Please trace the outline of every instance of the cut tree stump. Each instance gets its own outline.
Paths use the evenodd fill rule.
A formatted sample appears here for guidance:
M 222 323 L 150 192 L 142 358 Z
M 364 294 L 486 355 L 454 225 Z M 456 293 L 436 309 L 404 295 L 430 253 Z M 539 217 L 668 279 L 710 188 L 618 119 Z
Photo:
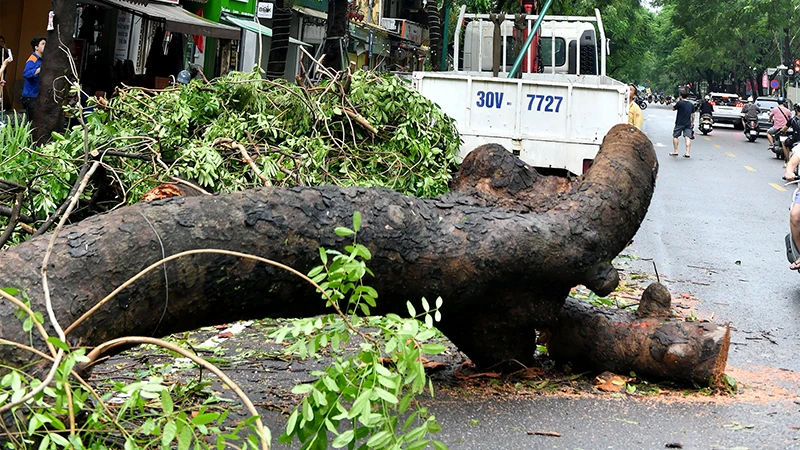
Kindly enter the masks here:
M 658 283 L 653 283 L 646 290 L 636 314 L 617 309 L 596 307 L 584 301 L 572 298 L 567 299 L 558 321 L 549 327 L 546 339 L 549 356 L 557 360 L 569 361 L 577 368 L 585 368 L 601 371 L 609 371 L 625 375 L 632 371 L 638 376 L 694 382 L 702 386 L 710 385 L 719 386 L 726 364 L 730 341 L 730 330 L 728 325 L 721 325 L 705 322 L 685 322 L 670 316 L 669 302 L 670 296 L 665 287 Z M 655 299 L 652 295 L 654 291 L 659 291 Z M 654 302 L 659 302 L 659 306 L 654 307 Z M 662 302 L 667 299 L 666 307 Z
M 625 124 L 611 128 L 590 171 L 576 180 L 541 175 L 498 145 L 483 145 L 467 156 L 447 195 L 431 199 L 418 199 L 380 188 L 343 188 L 331 186 L 299 188 L 266 188 L 225 195 L 173 198 L 133 205 L 65 227 L 57 238 L 48 270 L 54 313 L 64 328 L 136 273 L 163 257 L 187 250 L 213 248 L 248 253 L 283 263 L 304 273 L 319 264 L 319 247 L 341 250 L 351 240 L 334 234 L 335 226 L 351 226 L 353 213 L 359 210 L 364 221 L 356 239 L 374 255 L 368 265 L 376 277 L 363 280 L 379 292 L 377 313 L 406 313 L 406 302 L 443 297 L 441 331 L 478 365 L 486 366 L 505 361 L 532 362 L 536 347 L 535 331 L 557 322 L 570 288 L 581 283 L 602 296 L 616 288 L 619 276 L 610 263 L 636 233 L 651 199 L 658 167 L 652 144 L 643 133 Z M 159 336 L 242 319 L 311 316 L 327 312 L 320 296 L 303 280 L 274 266 L 224 255 L 200 254 L 175 260 L 137 280 L 69 334 L 70 344 L 93 346 L 110 339 L 128 335 Z M 45 311 L 39 269 L 50 237 L 49 233 L 0 253 L 0 286 L 25 290 L 35 311 Z M 8 301 L 0 303 L 0 337 L 23 343 L 29 340 Z M 5 364 L 20 365 L 31 362 L 33 356 L 13 346 L 1 346 L 0 358 Z M 34 346 L 44 348 L 42 340 L 33 333 Z

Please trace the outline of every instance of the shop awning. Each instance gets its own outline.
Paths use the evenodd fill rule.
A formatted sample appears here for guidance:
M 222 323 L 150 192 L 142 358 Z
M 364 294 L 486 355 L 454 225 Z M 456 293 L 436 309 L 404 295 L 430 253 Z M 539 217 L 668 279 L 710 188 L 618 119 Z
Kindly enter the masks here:
M 320 19 L 327 20 L 328 16 L 326 12 L 319 11 L 315 9 L 302 6 L 293 6 L 294 10 L 299 12 L 302 14 Z
M 260 26 L 251 20 L 244 19 L 228 14 L 223 14 L 221 19 L 226 22 L 252 32 L 261 34 L 268 37 L 272 37 L 273 33 L 271 28 L 261 25 Z M 309 44 L 298 40 L 294 38 L 290 37 L 289 42 L 293 44 L 307 46 L 312 46 Z
M 200 17 L 185 10 L 181 6 L 150 2 L 145 6 L 128 2 L 124 0 L 98 0 L 99 2 L 115 8 L 125 10 L 137 15 L 165 22 L 165 30 L 173 32 L 225 39 L 240 40 L 240 29 L 214 22 Z

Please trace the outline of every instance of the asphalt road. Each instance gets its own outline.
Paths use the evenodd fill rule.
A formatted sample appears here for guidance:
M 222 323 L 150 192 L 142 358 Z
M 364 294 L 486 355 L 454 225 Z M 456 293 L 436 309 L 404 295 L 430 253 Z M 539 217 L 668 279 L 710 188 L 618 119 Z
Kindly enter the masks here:
M 651 105 L 645 112 L 644 130 L 655 146 L 660 166 L 654 197 L 644 222 L 626 253 L 640 258 L 631 263 L 634 268 L 651 273 L 656 269 L 670 292 L 698 298 L 697 314 L 720 323 L 730 322 L 733 330 L 728 372 L 742 384 L 742 395 L 732 398 L 673 402 L 660 399 L 600 396 L 571 398 L 551 397 L 524 400 L 480 399 L 440 397 L 431 407 L 444 428 L 441 437 L 453 449 L 662 449 L 679 442 L 686 449 L 800 449 L 800 415 L 797 401 L 800 360 L 797 353 L 800 327 L 800 274 L 789 270 L 784 245 L 792 188 L 783 186 L 783 163 L 767 150 L 766 137 L 750 144 L 739 130 L 720 124 L 709 136 L 696 135 L 689 158 L 671 156 L 674 113 L 668 106 Z M 561 437 L 527 435 L 534 430 L 556 431 Z M 775 386 L 784 386 L 787 391 L 775 390 Z M 764 395 L 751 395 L 765 388 Z M 680 156 L 685 152 L 681 141 Z

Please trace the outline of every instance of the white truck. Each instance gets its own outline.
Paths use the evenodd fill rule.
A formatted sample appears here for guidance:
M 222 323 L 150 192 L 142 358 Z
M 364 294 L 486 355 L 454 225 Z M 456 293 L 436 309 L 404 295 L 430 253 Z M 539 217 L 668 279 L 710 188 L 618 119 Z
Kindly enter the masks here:
M 509 14 L 501 26 L 502 48 L 498 77 L 492 77 L 491 64 L 493 23 L 487 22 L 489 15 L 466 14 L 463 6 L 458 19 L 454 52 L 455 70 L 450 72 L 413 72 L 412 84 L 422 95 L 437 103 L 446 113 L 455 119 L 463 141 L 460 153 L 462 158 L 476 147 L 486 143 L 499 143 L 530 165 L 579 175 L 585 172 L 591 164 L 605 135 L 614 124 L 627 123 L 628 99 L 628 85 L 606 76 L 607 43 L 599 11 L 595 10 L 595 17 L 551 16 L 541 26 L 542 54 L 543 72 L 523 72 L 520 78 L 506 78 L 516 55 L 513 47 L 513 26 L 509 25 L 515 16 Z M 466 70 L 459 70 L 459 38 L 464 19 L 472 19 L 466 28 L 463 58 Z M 534 67 L 535 50 L 527 53 L 527 68 Z M 529 31 L 538 16 L 530 15 L 526 17 Z M 595 36 L 594 24 L 600 36 L 599 43 Z

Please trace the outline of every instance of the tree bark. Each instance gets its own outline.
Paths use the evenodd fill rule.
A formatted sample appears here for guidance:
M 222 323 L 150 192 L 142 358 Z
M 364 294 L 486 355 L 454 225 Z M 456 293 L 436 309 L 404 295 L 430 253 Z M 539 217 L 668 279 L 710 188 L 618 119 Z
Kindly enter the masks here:
M 325 56 L 322 65 L 336 71 L 340 71 L 348 68 L 342 66 L 342 59 L 346 57 L 346 42 L 345 38 L 349 35 L 348 25 L 347 8 L 348 4 L 347 0 L 329 0 L 326 34 L 324 44 L 323 53 Z
M 52 0 L 54 30 L 49 31 L 40 73 L 40 85 L 36 117 L 33 118 L 34 137 L 38 143 L 49 141 L 52 131 L 64 131 L 64 113 L 62 107 L 62 101 L 68 93 L 69 85 L 64 77 L 74 78 L 70 68 L 69 57 L 61 47 L 61 43 L 68 51 L 72 51 L 77 4 L 75 0 Z
M 428 0 L 425 6 L 428 24 L 430 45 L 429 43 L 431 66 L 433 71 L 441 71 L 445 69 L 441 67 L 441 51 L 446 51 L 446 49 L 442 50 L 441 19 L 438 5 L 438 1 Z
M 292 14 L 291 8 L 287 7 L 284 0 L 277 0 L 275 7 L 275 12 L 273 22 L 273 34 L 270 43 L 269 57 L 266 72 L 266 78 L 272 80 L 280 78 L 284 76 L 288 51 L 290 34 L 290 29 Z
M 670 295 L 664 286 L 654 282 L 644 293 L 636 314 L 616 309 L 595 307 L 586 302 L 575 299 L 568 299 L 557 322 L 549 328 L 546 339 L 549 356 L 555 359 L 570 362 L 578 368 L 586 368 L 602 371 L 610 371 L 626 375 L 632 370 L 639 376 L 695 382 L 701 385 L 719 385 L 725 368 L 730 342 L 730 330 L 728 325 L 721 326 L 705 322 L 683 322 L 670 317 Z
M 536 350 L 535 331 L 556 324 L 570 288 L 580 283 L 605 296 L 617 286 L 618 276 L 610 261 L 630 242 L 644 217 L 652 195 L 658 167 L 652 144 L 643 133 L 627 125 L 617 125 L 607 134 L 595 162 L 584 177 L 572 181 L 541 175 L 498 145 L 483 145 L 467 156 L 447 195 L 431 199 L 418 199 L 382 189 L 324 187 L 294 188 L 267 188 L 219 196 L 180 197 L 133 205 L 64 228 L 56 239 L 48 272 L 55 314 L 64 327 L 75 320 L 116 287 L 161 257 L 192 249 L 213 248 L 249 253 L 281 262 L 304 273 L 319 264 L 319 247 L 340 250 L 351 241 L 332 233 L 336 226 L 350 226 L 354 211 L 360 211 L 364 219 L 357 241 L 369 248 L 374 258 L 368 263 L 375 275 L 364 280 L 379 292 L 377 313 L 405 313 L 405 301 L 419 302 L 421 297 L 445 299 L 439 329 L 480 366 L 511 360 L 532 362 Z M 322 298 L 302 280 L 273 266 L 223 255 L 201 254 L 175 260 L 137 280 L 79 326 L 68 337 L 72 345 L 94 345 L 124 335 L 158 336 L 246 318 L 310 316 L 326 312 Z M 25 290 L 35 311 L 44 311 L 39 268 L 51 235 L 45 235 L 0 253 L 0 286 Z M 0 337 L 24 342 L 29 340 L 9 303 L 0 303 Z M 0 361 L 18 366 L 30 361 L 32 356 L 10 346 L 1 346 Z M 33 343 L 41 349 L 44 343 L 34 334 Z

